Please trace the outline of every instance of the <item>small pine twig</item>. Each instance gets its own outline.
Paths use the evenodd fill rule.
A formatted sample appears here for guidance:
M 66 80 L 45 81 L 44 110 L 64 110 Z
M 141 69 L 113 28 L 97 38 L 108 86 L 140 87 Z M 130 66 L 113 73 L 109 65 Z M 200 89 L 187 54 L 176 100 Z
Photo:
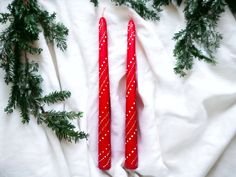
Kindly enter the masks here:
M 125 5 L 132 8 L 142 17 L 146 19 L 152 20 L 154 21 L 158 21 L 160 19 L 159 14 L 161 10 L 159 6 L 152 6 L 148 7 L 145 0 L 128 0 L 123 4 Z M 121 5 L 120 3 L 119 5 Z M 153 8 L 154 7 L 156 8 Z
M 188 0 L 190 1 L 186 1 L 186 6 L 184 12 L 187 23 L 186 28 L 175 34 L 173 39 L 177 41 L 175 47 L 174 51 L 174 55 L 177 61 L 174 69 L 176 73 L 181 76 L 185 76 L 188 70 L 192 69 L 193 64 L 195 58 L 199 60 L 203 60 L 209 63 L 215 64 L 216 62 L 213 54 L 219 46 L 220 41 L 223 37 L 216 30 L 217 23 L 219 19 L 221 13 L 223 13 L 226 5 L 224 0 L 208 1 Z
M 35 42 L 39 39 L 39 35 L 42 31 L 47 41 L 51 43 L 55 42 L 57 47 L 63 51 L 67 48 L 66 39 L 68 33 L 68 29 L 63 24 L 55 22 L 56 14 L 50 14 L 46 11 L 40 9 L 37 0 L 14 0 L 8 7 L 9 13 L 0 13 L 0 23 L 5 23 L 9 22 L 9 26 L 0 34 L 0 66 L 5 72 L 5 83 L 11 87 L 8 103 L 5 109 L 5 112 L 12 113 L 14 109 L 18 108 L 20 112 L 23 123 L 28 123 L 31 116 L 34 116 L 39 124 L 44 124 L 50 128 L 55 132 L 59 139 L 63 139 L 70 142 L 85 138 L 89 135 L 85 133 L 76 131 L 76 128 L 70 121 L 74 119 L 82 117 L 82 112 L 45 110 L 44 104 L 52 104 L 64 101 L 70 97 L 71 93 L 68 91 L 55 91 L 47 95 L 43 96 L 43 92 L 41 85 L 43 81 L 42 77 L 38 73 L 39 67 L 38 63 L 31 61 L 27 58 L 27 54 L 38 55 L 43 51 L 40 47 L 35 47 Z
M 98 5 L 98 0 L 90 0 L 90 2 L 92 2 L 96 8 Z
M 41 121 L 54 131 L 60 140 L 65 139 L 70 142 L 74 141 L 76 142 L 80 139 L 87 138 L 88 136 L 89 135 L 83 132 L 78 132 L 74 131 L 75 127 L 69 120 L 71 120 L 82 117 L 82 113 L 81 112 L 77 113 L 72 111 L 73 112 L 59 111 L 55 111 L 51 110 L 51 111 L 44 112 L 39 116 L 41 117 L 40 121 Z

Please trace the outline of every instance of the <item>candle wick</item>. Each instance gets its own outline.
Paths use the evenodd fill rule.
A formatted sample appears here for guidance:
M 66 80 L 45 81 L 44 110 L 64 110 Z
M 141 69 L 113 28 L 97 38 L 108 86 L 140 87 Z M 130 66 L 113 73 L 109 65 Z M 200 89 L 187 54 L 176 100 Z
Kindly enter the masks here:
M 104 14 L 106 7 L 104 7 L 102 13 L 102 17 L 104 17 Z
M 131 14 L 129 13 L 128 12 L 128 16 L 130 20 L 133 20 L 133 18 Z

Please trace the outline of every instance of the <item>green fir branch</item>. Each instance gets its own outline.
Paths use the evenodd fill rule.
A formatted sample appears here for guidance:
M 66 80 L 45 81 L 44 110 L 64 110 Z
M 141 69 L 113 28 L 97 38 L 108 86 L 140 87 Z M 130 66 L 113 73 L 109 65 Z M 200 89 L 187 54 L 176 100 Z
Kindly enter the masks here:
M 193 64 L 195 58 L 199 60 L 203 60 L 209 63 L 216 63 L 215 59 L 214 54 L 219 45 L 222 38 L 221 34 L 216 31 L 217 23 L 220 16 L 224 11 L 226 5 L 224 0 L 213 0 L 215 1 L 209 0 L 207 1 L 191 0 L 186 1 L 186 6 L 184 11 L 187 24 L 186 23 L 186 28 L 175 34 L 174 39 L 177 41 L 175 47 L 174 51 L 174 55 L 177 61 L 175 68 L 174 67 L 175 72 L 181 76 L 185 76 L 188 70 L 192 69 Z
M 0 13 L 0 23 L 7 23 L 8 27 L 0 33 L 0 67 L 6 72 L 4 77 L 6 84 L 10 86 L 10 93 L 8 103 L 4 111 L 11 114 L 15 109 L 19 109 L 23 124 L 24 123 L 28 123 L 31 116 L 34 116 L 39 124 L 45 124 L 55 132 L 59 139 L 63 139 L 70 142 L 80 140 L 78 139 L 86 138 L 88 135 L 83 132 L 76 131 L 76 127 L 70 122 L 73 119 L 80 118 L 83 114 L 79 112 L 56 111 L 52 110 L 45 111 L 44 106 L 46 104 L 52 104 L 64 101 L 70 97 L 71 93 L 68 91 L 55 91 L 43 97 L 43 91 L 41 87 L 43 81 L 42 77 L 38 74 L 39 65 L 33 61 L 30 61 L 27 56 L 29 54 L 34 55 L 38 55 L 42 52 L 41 48 L 37 47 L 36 43 L 39 38 L 39 34 L 43 32 L 47 41 L 51 43 L 55 43 L 57 47 L 64 51 L 67 47 L 66 38 L 68 34 L 68 29 L 63 24 L 55 22 L 56 14 L 49 14 L 46 10 L 41 10 L 38 4 L 37 0 L 14 0 L 8 7 L 9 13 Z
M 90 0 L 90 2 L 92 2 L 96 8 L 98 5 L 98 0 Z
M 152 20 L 154 21 L 159 20 L 159 13 L 161 10 L 159 6 L 150 5 L 149 6 L 147 2 L 150 0 L 110 0 L 115 3 L 116 6 L 125 6 L 130 7 L 136 11 L 140 16 L 146 19 Z M 98 6 L 99 2 L 98 0 L 90 0 L 90 2 L 94 3 L 95 6 Z
M 146 19 L 147 19 L 151 20 L 156 21 L 160 19 L 159 14 L 159 13 L 161 10 L 160 8 L 155 6 L 155 8 L 151 8 L 153 7 L 149 6 L 146 4 L 148 2 L 145 0 L 126 0 L 123 4 L 134 9 L 140 16 Z M 119 5 L 123 5 L 118 3 L 117 3 Z M 114 1 L 116 0 L 111 0 Z
M 79 132 L 75 131 L 75 127 L 76 128 L 70 121 L 71 120 L 82 117 L 82 113 L 81 112 L 77 113 L 72 111 L 73 112 L 57 111 L 52 110 L 50 111 L 44 112 L 39 115 L 40 119 L 39 121 L 44 123 L 50 128 L 54 131 L 60 140 L 65 139 L 70 142 L 75 141 L 75 142 L 80 139 L 87 138 L 88 136 L 89 135 L 83 132 Z

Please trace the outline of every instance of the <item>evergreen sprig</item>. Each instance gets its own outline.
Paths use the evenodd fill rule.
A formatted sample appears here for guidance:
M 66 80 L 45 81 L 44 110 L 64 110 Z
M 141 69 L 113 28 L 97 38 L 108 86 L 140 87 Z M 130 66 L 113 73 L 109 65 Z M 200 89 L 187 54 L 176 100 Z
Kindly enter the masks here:
M 40 114 L 39 117 L 40 118 L 39 120 L 40 124 L 42 122 L 44 123 L 55 132 L 59 139 L 64 139 L 70 142 L 75 141 L 75 142 L 79 140 L 80 139 L 87 138 L 88 135 L 85 133 L 81 131 L 82 132 L 75 131 L 75 126 L 69 121 L 76 118 L 80 118 L 82 117 L 82 113 L 81 112 L 77 113 L 72 111 L 73 112 L 60 111 L 56 111 L 52 110 Z
M 159 6 L 152 4 L 148 4 L 146 3 L 150 0 L 110 0 L 116 4 L 114 5 L 121 6 L 125 6 L 130 7 L 135 10 L 138 14 L 146 19 L 153 20 L 159 20 L 159 12 L 161 11 L 160 6 Z M 98 0 L 90 0 L 90 2 L 94 3 L 95 6 L 98 6 L 99 2 Z
M 42 52 L 42 48 L 37 47 L 37 41 L 42 31 L 47 41 L 51 43 L 55 42 L 56 46 L 62 50 L 67 49 L 66 38 L 68 34 L 68 29 L 63 24 L 55 22 L 56 14 L 49 14 L 46 10 L 42 10 L 38 4 L 37 0 L 14 0 L 8 7 L 9 13 L 0 13 L 0 23 L 4 24 L 5 22 L 8 26 L 0 35 L 0 66 L 5 72 L 5 81 L 11 88 L 8 103 L 4 112 L 11 113 L 14 109 L 19 108 L 23 124 L 24 123 L 28 123 L 32 114 L 37 119 L 38 124 L 45 124 L 54 131 L 60 140 L 75 141 L 75 143 L 78 139 L 87 138 L 88 134 L 76 131 L 76 127 L 71 122 L 72 119 L 80 118 L 83 114 L 80 112 L 71 112 L 63 111 L 45 110 L 44 104 L 53 104 L 68 99 L 72 94 L 68 91 L 55 91 L 47 95 L 43 95 L 43 91 L 41 87 L 43 79 L 38 73 L 39 64 L 27 58 L 29 54 L 34 55 L 38 55 Z
M 232 12 L 236 13 L 236 0 L 186 0 L 184 12 L 186 21 L 186 27 L 174 35 L 173 39 L 177 41 L 173 53 L 177 60 L 176 65 L 174 69 L 175 73 L 181 76 L 185 76 L 188 70 L 192 69 L 194 63 L 194 59 L 202 60 L 212 64 L 216 63 L 216 60 L 214 54 L 217 48 L 219 47 L 222 36 L 216 29 L 217 25 L 220 16 L 224 11 L 227 4 Z M 170 3 L 175 2 L 179 5 L 182 3 L 182 0 L 137 0 L 139 1 L 131 0 L 110 0 L 116 3 L 116 5 L 125 5 L 132 8 L 141 16 L 146 19 L 159 20 L 159 14 L 163 6 L 169 5 Z M 97 6 L 99 2 L 98 0 L 89 0 Z
M 191 0 L 186 1 L 186 6 L 184 11 L 186 20 L 187 21 L 186 28 L 175 34 L 174 38 L 177 42 L 174 51 L 174 55 L 177 60 L 176 67 L 174 68 L 175 72 L 181 76 L 186 76 L 186 71 L 192 69 L 194 58 L 205 61 L 209 63 L 216 63 L 215 59 L 214 54 L 219 45 L 222 38 L 221 34 L 216 31 L 217 23 L 221 13 L 224 12 L 225 6 L 226 4 L 224 0 L 213 0 L 215 1 L 209 0 L 207 1 Z
M 115 0 L 111 0 L 113 1 L 117 4 L 115 5 L 124 5 L 132 8 L 141 16 L 147 19 L 154 20 L 159 20 L 159 12 L 162 10 L 158 7 L 160 6 L 151 6 L 147 4 L 147 0 L 125 0 L 127 1 L 121 0 L 117 1 Z

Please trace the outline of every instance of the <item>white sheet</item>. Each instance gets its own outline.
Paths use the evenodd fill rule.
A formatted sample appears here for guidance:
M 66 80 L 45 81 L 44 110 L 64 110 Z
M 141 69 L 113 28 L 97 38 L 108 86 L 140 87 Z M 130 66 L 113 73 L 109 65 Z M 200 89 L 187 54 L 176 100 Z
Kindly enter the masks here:
M 159 22 L 152 22 L 143 20 L 132 10 L 126 7 L 116 7 L 108 0 L 100 4 L 99 8 L 95 8 L 88 0 L 39 0 L 40 4 L 49 11 L 57 13 L 57 19 L 65 24 L 69 28 L 70 32 L 68 39 L 68 50 L 64 53 L 47 45 L 42 34 L 39 43 L 43 50 L 42 55 L 31 58 L 39 62 L 44 82 L 43 87 L 46 93 L 60 89 L 70 90 L 73 97 L 64 103 L 52 107 L 56 109 L 79 110 L 84 112 L 84 118 L 74 122 L 78 129 L 86 131 L 90 134 L 88 141 L 83 140 L 76 144 L 60 142 L 52 132 L 43 126 L 38 126 L 33 117 L 28 125 L 23 125 L 20 121 L 19 114 L 16 110 L 12 115 L 6 115 L 3 110 L 7 102 L 9 90 L 3 80 L 3 71 L 1 71 L 0 92 L 0 177 L 103 177 L 107 176 L 118 177 L 218 177 L 234 177 L 236 173 L 236 140 L 235 136 L 236 130 L 236 43 L 236 21 L 228 9 L 219 21 L 219 30 L 224 36 L 220 49 L 216 53 L 218 64 L 214 66 L 203 62 L 195 61 L 194 68 L 185 79 L 180 78 L 174 74 L 173 69 L 175 62 L 172 52 L 175 44 L 172 40 L 173 34 L 185 26 L 182 8 L 172 5 L 164 8 Z M 106 7 L 104 15 L 107 19 L 109 39 L 109 56 L 112 114 L 112 168 L 106 172 L 100 171 L 97 167 L 97 128 L 98 52 L 98 33 L 97 29 L 98 21 L 104 7 Z M 138 109 L 139 117 L 139 168 L 133 172 L 123 169 L 124 155 L 124 139 L 125 69 L 127 24 L 130 16 L 133 18 L 137 26 L 138 91 L 139 95 Z M 11 0 L 0 0 L 0 11 L 6 10 L 6 6 Z

